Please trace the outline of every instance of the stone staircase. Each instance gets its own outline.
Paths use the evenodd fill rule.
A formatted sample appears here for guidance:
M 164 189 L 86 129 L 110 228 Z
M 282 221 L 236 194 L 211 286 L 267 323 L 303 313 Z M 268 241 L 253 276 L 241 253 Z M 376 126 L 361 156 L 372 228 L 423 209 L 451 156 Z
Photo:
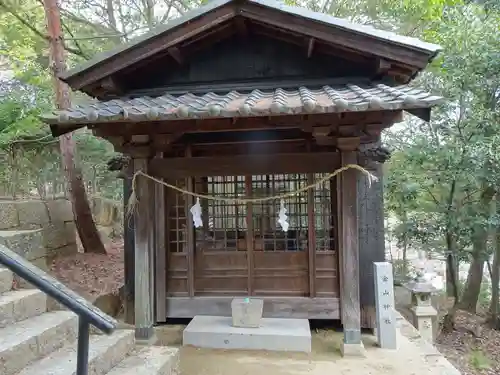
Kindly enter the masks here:
M 0 375 L 74 375 L 76 371 L 78 318 L 74 313 L 67 311 L 47 311 L 47 296 L 40 291 L 30 289 L 12 290 L 13 275 L 9 270 L 0 268 Z M 179 356 L 178 349 L 158 346 L 140 346 L 135 344 L 133 330 L 118 330 L 110 335 L 94 334 L 90 336 L 89 363 L 89 375 L 177 375 Z

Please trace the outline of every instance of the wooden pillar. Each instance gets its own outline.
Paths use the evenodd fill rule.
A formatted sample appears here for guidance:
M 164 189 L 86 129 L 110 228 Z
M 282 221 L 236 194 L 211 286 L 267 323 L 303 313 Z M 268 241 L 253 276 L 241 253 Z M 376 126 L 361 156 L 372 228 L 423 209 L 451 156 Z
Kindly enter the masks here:
M 187 218 L 186 225 L 187 254 L 188 268 L 188 293 L 190 298 L 194 297 L 195 291 L 195 249 L 196 251 L 195 242 L 195 230 L 192 216 L 191 215 L 190 210 L 195 203 L 195 198 L 191 195 L 185 195 L 185 214 Z M 188 176 L 185 181 L 186 190 L 190 192 L 195 192 L 194 177 Z M 185 151 L 185 157 L 188 158 L 192 157 L 192 150 L 190 145 L 188 145 Z
M 165 231 L 166 227 L 165 186 L 155 182 L 154 187 L 154 233 L 155 237 L 154 241 L 155 253 L 155 310 L 156 314 L 155 318 L 155 322 L 166 322 L 166 317 L 167 267 L 167 256 L 166 235 Z M 156 158 L 163 158 L 163 153 L 156 154 Z
M 123 180 L 124 198 L 124 269 L 124 298 L 125 322 L 129 324 L 134 324 L 135 316 L 134 304 L 135 284 L 135 255 L 134 224 L 134 217 L 127 214 L 127 207 L 132 189 L 132 166 L 128 166 Z
M 341 306 L 343 322 L 344 336 L 342 349 L 344 354 L 351 354 L 358 353 L 361 346 L 362 348 L 361 335 L 360 288 L 359 287 L 359 255 L 358 236 L 357 181 L 359 172 L 354 169 L 349 169 L 340 174 L 340 203 L 342 215 L 340 233 L 342 246 L 340 250 L 342 254 L 340 258 L 340 265 L 342 277 L 345 278 L 341 283 Z M 357 151 L 359 143 L 356 138 L 347 140 L 339 140 L 338 148 L 341 150 L 341 155 L 342 165 L 353 164 L 358 164 Z
M 248 295 L 254 295 L 254 250 L 255 238 L 253 224 L 253 203 L 247 203 L 246 208 L 246 220 L 247 228 L 245 236 L 247 252 L 248 282 L 247 280 Z M 252 176 L 248 174 L 245 178 L 245 193 L 247 197 L 252 197 Z
M 153 308 L 154 295 L 152 282 L 154 245 L 153 246 L 154 236 L 151 232 L 155 227 L 152 221 L 153 214 L 151 213 L 153 202 L 152 189 L 151 187 L 153 182 L 142 176 L 136 179 L 135 193 L 137 200 L 134 213 L 135 281 L 135 335 L 137 340 L 150 340 L 153 336 L 154 313 Z M 148 165 L 148 158 L 133 158 L 134 173 L 140 170 L 147 173 Z
M 315 216 L 315 189 L 309 189 L 307 192 L 307 204 L 308 226 L 308 258 L 309 280 L 309 297 L 313 298 L 316 297 L 316 288 L 315 290 L 316 282 L 316 239 Z M 314 174 L 310 172 L 307 176 L 307 184 L 311 186 L 314 182 Z

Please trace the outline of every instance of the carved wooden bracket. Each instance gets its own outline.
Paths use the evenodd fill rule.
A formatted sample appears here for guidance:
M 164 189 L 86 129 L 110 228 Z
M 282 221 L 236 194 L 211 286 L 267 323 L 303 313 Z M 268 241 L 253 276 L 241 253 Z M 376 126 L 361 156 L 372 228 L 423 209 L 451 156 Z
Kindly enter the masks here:
M 344 137 L 340 138 L 336 138 L 336 147 L 341 151 L 353 151 L 357 150 L 360 145 L 361 141 L 359 137 Z
M 124 178 L 128 177 L 126 172 L 128 169 L 131 161 L 131 157 L 127 155 L 118 155 L 113 157 L 107 161 L 107 167 L 109 171 L 118 171 L 119 173 L 117 177 L 120 178 Z
M 369 148 L 364 150 L 360 152 L 360 158 L 362 158 L 366 160 L 367 161 L 371 161 L 379 163 L 384 163 L 391 158 L 391 154 L 390 150 L 384 147 L 380 146 L 374 146 L 376 147 Z
M 335 145 L 335 141 L 333 136 L 329 136 L 332 131 L 333 126 L 318 126 L 316 127 L 312 127 L 311 131 L 313 137 L 318 145 L 322 146 Z

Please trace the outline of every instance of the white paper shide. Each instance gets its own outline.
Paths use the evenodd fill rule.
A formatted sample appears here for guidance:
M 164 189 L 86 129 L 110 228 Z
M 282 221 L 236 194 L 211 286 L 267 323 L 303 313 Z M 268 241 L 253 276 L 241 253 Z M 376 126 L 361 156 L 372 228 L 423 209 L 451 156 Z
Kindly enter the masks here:
M 197 228 L 202 227 L 203 223 L 202 222 L 202 209 L 201 207 L 199 198 L 197 198 L 195 204 L 191 207 L 190 211 L 192 215 L 193 219 L 194 227 Z
M 283 231 L 286 232 L 288 231 L 289 224 L 288 222 L 288 218 L 286 214 L 287 213 L 287 209 L 285 208 L 285 204 L 283 198 L 280 202 L 280 207 L 278 219 L 278 223 L 279 223 Z

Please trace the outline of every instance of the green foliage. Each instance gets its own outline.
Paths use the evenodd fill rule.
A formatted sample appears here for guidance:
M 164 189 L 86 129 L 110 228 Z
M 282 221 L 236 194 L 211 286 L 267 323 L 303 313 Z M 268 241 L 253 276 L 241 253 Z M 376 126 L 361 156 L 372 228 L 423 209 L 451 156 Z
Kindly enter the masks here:
M 484 352 L 478 349 L 477 350 L 473 350 L 469 355 L 469 359 L 471 366 L 477 370 L 481 371 L 482 370 L 487 370 L 491 368 L 491 360 L 486 356 Z
M 412 244 L 421 249 L 443 252 L 450 251 L 456 252 L 462 261 L 467 261 L 470 253 L 475 250 L 490 253 L 486 237 L 491 227 L 498 226 L 498 218 L 492 214 L 492 197 L 487 193 L 496 191 L 496 187 L 500 181 L 498 137 L 500 130 L 500 70 L 499 47 L 500 15 L 475 4 L 456 4 L 444 8 L 440 21 L 433 24 L 422 33 L 425 39 L 443 46 L 443 52 L 432 65 L 428 72 L 420 77 L 419 83 L 447 99 L 447 103 L 434 110 L 431 124 L 408 121 L 401 128 L 388 132 L 387 140 L 397 151 L 387 167 L 386 200 L 390 214 L 397 219 L 396 234 L 404 223 L 401 236 L 406 236 Z

